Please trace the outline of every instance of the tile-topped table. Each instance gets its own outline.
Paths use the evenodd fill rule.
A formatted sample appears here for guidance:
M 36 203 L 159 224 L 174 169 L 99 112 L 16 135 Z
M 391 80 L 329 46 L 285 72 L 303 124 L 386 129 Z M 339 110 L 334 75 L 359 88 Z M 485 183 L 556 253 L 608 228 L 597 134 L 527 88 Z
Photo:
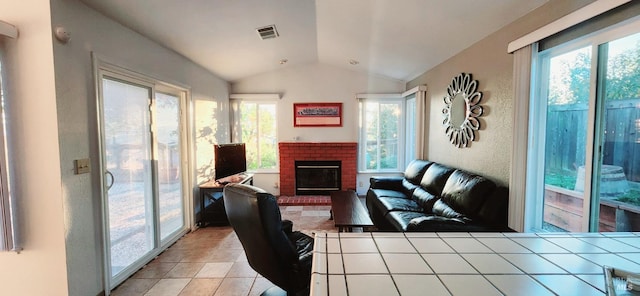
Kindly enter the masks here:
M 605 288 L 602 265 L 606 265 L 634 272 L 640 272 L 640 233 L 393 233 L 316 233 L 311 282 L 311 296 L 328 295 L 333 296 L 344 295 L 514 295 L 605 295 Z

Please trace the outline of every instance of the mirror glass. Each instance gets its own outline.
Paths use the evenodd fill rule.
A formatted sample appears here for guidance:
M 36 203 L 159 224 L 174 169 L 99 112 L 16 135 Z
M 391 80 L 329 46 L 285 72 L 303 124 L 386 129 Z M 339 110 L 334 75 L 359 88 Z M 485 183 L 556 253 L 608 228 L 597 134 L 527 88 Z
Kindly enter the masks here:
M 463 93 L 458 93 L 451 101 L 450 118 L 450 122 L 452 126 L 456 127 L 460 127 L 464 122 L 466 118 L 466 113 L 467 105 Z
M 478 118 L 483 114 L 483 108 L 480 104 L 483 94 L 477 91 L 478 81 L 472 79 L 471 74 L 462 73 L 454 77 L 447 89 L 447 94 L 444 99 L 446 106 L 442 111 L 445 118 L 443 122 L 446 134 L 452 144 L 459 148 L 468 147 L 476 138 L 476 133 L 480 128 L 480 122 Z

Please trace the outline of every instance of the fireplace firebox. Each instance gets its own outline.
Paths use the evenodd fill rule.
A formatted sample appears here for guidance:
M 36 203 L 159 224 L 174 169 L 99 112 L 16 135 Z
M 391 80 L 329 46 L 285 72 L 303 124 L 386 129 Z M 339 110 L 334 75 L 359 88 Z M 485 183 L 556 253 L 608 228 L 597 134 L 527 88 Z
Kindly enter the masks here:
M 328 195 L 333 191 L 339 191 L 341 187 L 341 161 L 321 161 L 316 160 L 312 161 L 295 161 L 295 189 L 296 195 Z

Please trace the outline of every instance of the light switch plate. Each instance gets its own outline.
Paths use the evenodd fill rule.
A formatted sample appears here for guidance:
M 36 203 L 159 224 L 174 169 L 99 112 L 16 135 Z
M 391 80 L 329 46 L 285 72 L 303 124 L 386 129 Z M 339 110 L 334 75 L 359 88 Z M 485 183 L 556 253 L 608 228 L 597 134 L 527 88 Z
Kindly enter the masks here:
M 86 158 L 87 159 L 80 159 L 74 160 L 74 164 L 75 174 L 80 174 L 89 173 L 90 171 L 90 159 Z

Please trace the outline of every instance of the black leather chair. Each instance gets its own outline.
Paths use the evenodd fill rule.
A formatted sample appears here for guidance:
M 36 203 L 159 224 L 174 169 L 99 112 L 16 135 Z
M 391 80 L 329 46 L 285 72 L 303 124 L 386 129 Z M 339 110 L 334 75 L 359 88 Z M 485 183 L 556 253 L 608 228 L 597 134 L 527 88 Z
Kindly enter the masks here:
M 252 186 L 240 184 L 230 184 L 224 187 L 224 200 L 225 208 L 229 221 L 242 244 L 249 264 L 254 270 L 280 288 L 274 287 L 265 291 L 260 295 L 308 295 L 309 291 L 312 257 L 313 238 L 298 231 L 292 231 L 292 222 L 287 220 L 281 220 L 281 214 L 275 197 L 262 189 Z

